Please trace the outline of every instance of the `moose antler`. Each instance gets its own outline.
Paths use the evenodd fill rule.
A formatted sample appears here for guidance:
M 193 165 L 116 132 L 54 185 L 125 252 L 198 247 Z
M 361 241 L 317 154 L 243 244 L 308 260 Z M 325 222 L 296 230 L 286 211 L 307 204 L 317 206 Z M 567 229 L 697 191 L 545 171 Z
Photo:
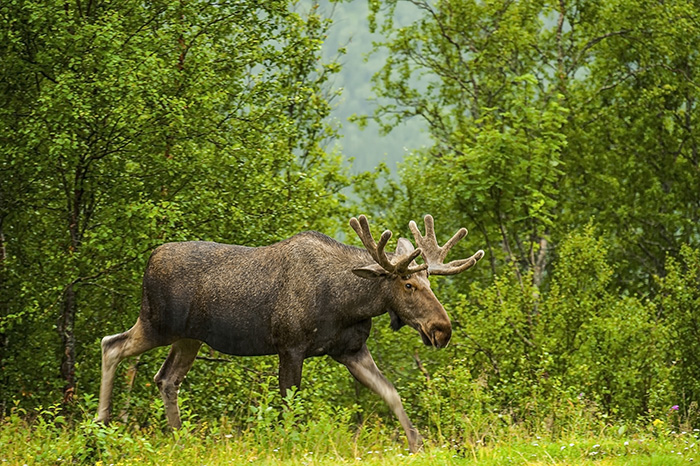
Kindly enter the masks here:
M 350 219 L 350 225 L 355 231 L 374 260 L 378 264 L 385 270 L 390 273 L 403 276 L 408 275 L 424 270 L 428 268 L 428 264 L 423 264 L 415 266 L 410 266 L 411 262 L 422 253 L 420 247 L 407 254 L 398 257 L 396 262 L 392 262 L 388 257 L 384 249 L 392 234 L 390 230 L 383 231 L 378 243 L 376 243 L 371 233 L 368 221 L 364 215 L 360 215 L 358 219 L 354 217 Z
M 434 218 L 430 215 L 426 215 L 424 219 L 426 234 L 422 236 L 415 222 L 412 221 L 408 224 L 414 236 L 416 244 L 422 252 L 423 259 L 428 266 L 428 275 L 451 275 L 460 273 L 476 264 L 483 256 L 484 252 L 480 250 L 472 256 L 466 259 L 455 260 L 446 264 L 443 263 L 450 249 L 459 241 L 467 235 L 467 228 L 462 228 L 457 231 L 454 236 L 441 247 L 438 245 L 434 228 Z

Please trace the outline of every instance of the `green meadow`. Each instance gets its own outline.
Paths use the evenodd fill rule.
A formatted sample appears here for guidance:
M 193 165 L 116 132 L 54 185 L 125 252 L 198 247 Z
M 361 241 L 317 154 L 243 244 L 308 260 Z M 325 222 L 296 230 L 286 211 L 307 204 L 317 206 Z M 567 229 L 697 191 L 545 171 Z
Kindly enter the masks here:
M 182 430 L 170 432 L 161 425 L 142 427 L 117 422 L 107 427 L 89 420 L 88 413 L 67 419 L 58 406 L 29 413 L 17 407 L 0 422 L 0 461 L 3 465 L 78 464 L 113 465 L 216 465 L 239 464 L 275 465 L 333 465 L 350 464 L 363 465 L 616 465 L 684 465 L 699 461 L 699 429 L 680 430 L 659 419 L 646 423 L 614 426 L 601 423 L 594 427 L 590 419 L 578 419 L 579 430 L 568 429 L 555 435 L 543 428 L 539 435 L 516 425 L 476 426 L 462 430 L 463 438 L 449 438 L 429 428 L 422 452 L 409 454 L 402 430 L 394 421 L 376 413 L 369 413 L 360 424 L 349 422 L 349 411 L 339 412 L 337 417 L 302 418 L 300 410 L 303 403 L 294 402 L 282 409 L 269 409 L 267 414 L 241 431 L 223 418 L 219 423 L 185 421 Z

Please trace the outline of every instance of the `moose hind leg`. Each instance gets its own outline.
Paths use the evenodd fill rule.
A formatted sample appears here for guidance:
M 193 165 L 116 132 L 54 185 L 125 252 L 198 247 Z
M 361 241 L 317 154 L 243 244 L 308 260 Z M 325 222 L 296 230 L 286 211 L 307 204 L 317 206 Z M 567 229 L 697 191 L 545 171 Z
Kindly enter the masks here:
M 173 343 L 168 356 L 154 379 L 162 397 L 168 422 L 171 428 L 176 429 L 181 427 L 180 413 L 178 403 L 178 394 L 179 388 L 186 375 L 191 368 L 194 362 L 199 349 L 203 345 L 201 341 L 189 339 L 182 339 Z
M 377 394 L 387 403 L 398 419 L 406 434 L 410 451 L 414 453 L 418 451 L 422 446 L 422 440 L 420 435 L 417 430 L 413 426 L 404 409 L 399 395 L 395 388 L 387 378 L 380 372 L 365 344 L 358 352 L 353 354 L 341 356 L 334 358 L 339 362 L 345 365 L 353 376 L 361 383 Z
M 102 370 L 98 412 L 96 418 L 96 422 L 108 423 L 110 419 L 111 400 L 116 370 L 120 362 L 127 357 L 138 355 L 159 345 L 159 343 L 148 336 L 141 321 L 137 320 L 136 324 L 130 329 L 124 333 L 104 337 L 101 342 L 102 352 Z

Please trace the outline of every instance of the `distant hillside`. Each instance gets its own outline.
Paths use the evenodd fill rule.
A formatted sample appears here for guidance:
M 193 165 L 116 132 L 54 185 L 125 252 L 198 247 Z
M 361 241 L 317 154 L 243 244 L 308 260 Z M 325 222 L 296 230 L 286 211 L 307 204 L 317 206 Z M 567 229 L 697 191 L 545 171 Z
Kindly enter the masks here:
M 396 163 L 402 160 L 406 154 L 419 147 L 430 144 L 429 136 L 422 130 L 423 122 L 414 119 L 410 120 L 387 135 L 379 135 L 378 126 L 372 122 L 363 130 L 347 119 L 352 115 L 371 115 L 374 109 L 371 77 L 383 65 L 386 55 L 375 53 L 368 57 L 372 47 L 372 42 L 379 40 L 381 36 L 369 32 L 367 17 L 368 11 L 367 1 L 334 3 L 325 0 L 320 3 L 322 13 L 334 21 L 324 48 L 324 57 L 328 60 L 336 58 L 338 48 L 345 47 L 348 52 L 341 57 L 342 70 L 334 81 L 334 86 L 343 89 L 340 99 L 334 102 L 335 108 L 332 116 L 342 127 L 340 131 L 342 138 L 336 143 L 347 158 L 354 158 L 352 172 L 358 172 L 372 170 L 381 162 L 386 162 L 393 171 L 396 167 Z M 417 17 L 418 11 L 407 7 L 398 18 L 398 24 L 408 23 Z

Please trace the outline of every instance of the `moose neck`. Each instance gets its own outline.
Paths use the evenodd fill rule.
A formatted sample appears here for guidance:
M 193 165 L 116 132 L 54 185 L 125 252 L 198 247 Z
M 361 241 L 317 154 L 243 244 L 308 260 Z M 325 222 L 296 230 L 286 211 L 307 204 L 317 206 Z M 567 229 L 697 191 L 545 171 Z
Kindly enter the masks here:
M 351 266 L 346 269 L 345 277 L 347 281 L 346 294 L 341 299 L 345 304 L 339 303 L 339 308 L 342 308 L 347 315 L 358 320 L 362 320 L 378 316 L 385 313 L 390 310 L 390 306 L 392 301 L 390 293 L 390 277 L 378 277 L 373 279 L 361 278 L 352 273 L 352 268 L 359 267 L 371 263 L 372 259 L 370 255 L 361 249 L 357 249 L 352 259 L 347 263 Z
M 369 278 L 362 278 L 353 273 L 353 269 L 373 264 L 374 260 L 366 249 L 346 245 L 317 232 L 307 232 L 296 237 L 294 242 L 287 241 L 272 246 L 270 252 L 284 247 L 284 255 L 295 260 L 296 266 L 285 271 L 285 286 L 295 289 L 294 293 L 298 294 L 301 288 L 315 290 L 316 307 L 323 312 L 331 312 L 348 323 L 357 322 L 380 315 L 388 311 L 391 303 L 390 288 L 390 280 L 385 277 Z

